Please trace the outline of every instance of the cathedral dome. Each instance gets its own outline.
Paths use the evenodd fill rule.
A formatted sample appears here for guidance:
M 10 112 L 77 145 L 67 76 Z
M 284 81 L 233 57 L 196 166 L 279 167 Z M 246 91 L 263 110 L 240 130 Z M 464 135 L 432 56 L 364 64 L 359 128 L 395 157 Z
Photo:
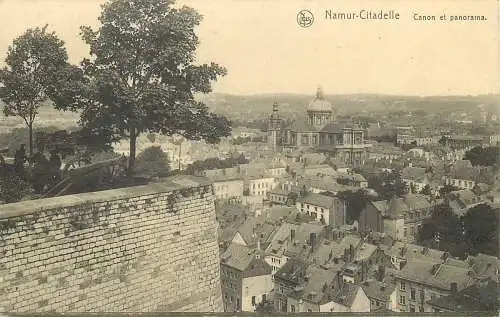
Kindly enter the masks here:
M 328 100 L 325 99 L 323 91 L 321 87 L 318 87 L 318 89 L 315 97 L 311 103 L 309 105 L 307 109 L 308 112 L 333 112 L 333 108 L 331 104 Z

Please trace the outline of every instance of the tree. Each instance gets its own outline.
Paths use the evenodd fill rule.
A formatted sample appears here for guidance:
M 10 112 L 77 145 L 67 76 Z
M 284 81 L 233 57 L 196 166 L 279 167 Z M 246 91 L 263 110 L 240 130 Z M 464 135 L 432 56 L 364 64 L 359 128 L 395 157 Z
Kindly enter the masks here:
M 465 153 L 464 159 L 470 161 L 473 166 L 493 166 L 498 164 L 498 159 L 500 155 L 500 146 L 488 147 L 483 148 L 479 146 L 473 148 Z
M 179 9 L 173 8 L 174 0 L 113 0 L 106 3 L 99 18 L 101 25 L 97 31 L 87 26 L 81 27 L 83 40 L 90 46 L 91 59 L 84 59 L 82 63 L 85 86 L 73 100 L 72 104 L 59 104 L 60 109 L 81 109 L 81 125 L 91 135 L 98 136 L 108 144 L 125 138 L 130 140 L 129 161 L 129 176 L 133 173 L 135 162 L 137 137 L 144 132 L 168 135 L 179 134 L 190 140 L 203 139 L 209 143 L 217 143 L 221 137 L 230 136 L 230 123 L 225 117 L 210 113 L 206 105 L 195 100 L 194 94 L 211 92 L 211 82 L 226 74 L 226 69 L 214 63 L 195 66 L 195 52 L 199 42 L 193 29 L 200 24 L 202 18 L 196 11 L 185 6 Z
M 400 196 L 405 195 L 408 191 L 407 186 L 402 179 L 400 172 L 396 171 L 390 172 L 385 172 L 379 175 L 371 175 L 368 179 L 368 187 L 374 189 L 382 200 L 387 200 L 392 199 L 393 195 Z
M 4 86 L 0 92 L 0 98 L 5 104 L 3 113 L 7 116 L 16 116 L 22 118 L 28 129 L 28 143 L 29 155 L 33 155 L 33 124 L 38 114 L 41 104 L 50 99 L 54 82 L 58 81 L 57 76 L 70 66 L 67 62 L 68 57 L 64 44 L 54 32 L 48 33 L 47 25 L 41 28 L 37 27 L 28 30 L 14 41 L 8 49 L 6 60 L 6 66 L 0 70 L 0 82 Z
M 33 193 L 33 190 L 30 184 L 26 181 L 14 175 L 8 175 L 0 177 L 0 201 L 7 203 L 12 203 L 17 202 L 29 195 Z
M 354 220 L 359 220 L 360 213 L 366 206 L 367 201 L 369 200 L 366 194 L 363 190 L 359 190 L 354 192 L 352 191 L 345 191 L 337 193 L 337 197 L 341 199 L 345 203 L 346 209 L 346 222 L 352 224 Z
M 431 246 L 431 247 L 450 252 L 453 256 L 463 256 L 464 252 L 464 247 L 462 233 L 462 225 L 460 220 L 456 214 L 454 214 L 450 207 L 446 205 L 437 205 L 432 212 L 431 217 L 425 220 L 417 236 L 417 241 L 421 244 L 426 244 Z M 435 241 L 434 238 L 439 234 L 439 242 Z
M 498 219 L 499 209 L 495 210 L 489 204 L 481 204 L 470 208 L 462 218 L 465 242 L 467 246 L 467 250 L 470 254 L 475 255 L 478 253 L 483 253 L 495 256 L 498 256 Z
M 137 159 L 137 171 L 138 173 L 147 175 L 151 177 L 162 177 L 167 176 L 170 169 L 170 163 L 168 155 L 162 150 L 160 146 L 152 146 L 147 148 L 142 152 L 139 155 Z

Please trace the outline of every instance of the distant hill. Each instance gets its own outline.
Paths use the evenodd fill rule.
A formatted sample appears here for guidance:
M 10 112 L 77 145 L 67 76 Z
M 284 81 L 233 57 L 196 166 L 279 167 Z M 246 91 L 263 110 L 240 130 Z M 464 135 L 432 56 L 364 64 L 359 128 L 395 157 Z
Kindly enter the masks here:
M 354 95 L 327 95 L 326 97 L 337 110 L 339 114 L 345 114 L 381 112 L 388 112 L 401 110 L 412 111 L 420 109 L 430 113 L 453 112 L 465 112 L 476 111 L 476 107 L 482 104 L 490 111 L 494 111 L 500 106 L 500 95 L 460 96 L 435 96 L 429 97 L 364 94 Z M 273 102 L 277 100 L 280 105 L 280 111 L 284 117 L 294 117 L 298 115 L 302 115 L 314 96 L 297 94 L 269 94 L 242 96 L 216 93 L 200 97 L 214 112 L 223 114 L 231 118 L 235 117 L 256 119 L 267 116 L 271 110 Z

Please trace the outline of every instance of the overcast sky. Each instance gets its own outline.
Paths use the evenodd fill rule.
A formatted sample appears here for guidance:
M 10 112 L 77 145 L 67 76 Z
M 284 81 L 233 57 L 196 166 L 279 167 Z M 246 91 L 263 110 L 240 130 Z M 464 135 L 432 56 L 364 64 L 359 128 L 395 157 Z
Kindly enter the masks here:
M 404 1 L 388 0 L 384 1 L 326 0 L 177 0 L 181 4 L 188 4 L 204 15 L 204 20 L 198 30 L 201 42 L 199 49 L 199 62 L 214 61 L 228 67 L 229 74 L 214 86 L 216 92 L 236 94 L 275 93 L 314 93 L 318 85 L 322 85 L 326 94 L 372 93 L 418 95 L 456 95 L 492 93 L 499 93 L 499 30 L 497 5 L 495 0 Z M 0 0 L 0 59 L 3 63 L 8 45 L 28 27 L 39 26 L 48 23 L 66 43 L 72 61 L 77 62 L 89 52 L 78 35 L 80 25 L 96 25 L 102 1 L 96 0 Z M 395 22 L 330 21 L 323 19 L 326 8 L 335 11 L 358 11 L 362 9 L 395 10 L 401 14 L 401 19 Z M 430 14 L 484 14 L 489 19 L 485 22 L 427 23 L 412 21 L 413 13 Z M 315 23 L 309 28 L 300 28 L 296 21 L 297 12 L 306 8 L 315 14 Z

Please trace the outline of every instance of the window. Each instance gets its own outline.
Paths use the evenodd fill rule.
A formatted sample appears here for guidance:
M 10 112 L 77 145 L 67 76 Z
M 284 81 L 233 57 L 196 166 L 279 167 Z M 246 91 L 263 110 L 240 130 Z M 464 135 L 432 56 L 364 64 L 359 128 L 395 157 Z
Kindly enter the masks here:
M 234 298 L 233 296 L 230 296 L 230 302 L 233 302 Z
M 415 300 L 416 296 L 416 291 L 415 289 L 411 289 L 411 293 L 410 294 L 411 300 Z
M 377 307 L 380 306 L 380 303 L 377 299 L 376 304 Z
M 280 293 L 283 293 L 281 294 L 285 293 L 283 291 L 283 287 L 280 287 Z
M 256 304 L 256 297 L 254 296 L 253 295 L 251 301 L 252 299 L 252 306 L 255 306 Z
M 400 283 L 400 290 L 405 291 L 406 289 L 406 283 L 402 281 Z
M 291 312 L 295 312 L 295 305 L 291 305 L 291 309 L 290 310 Z
M 400 296 L 400 304 L 402 305 L 406 305 L 405 296 Z
M 419 312 L 424 312 L 424 307 L 423 306 L 419 306 Z
M 236 305 L 238 309 L 240 305 L 240 300 L 238 297 L 236 300 Z
M 415 312 L 415 306 L 414 305 L 410 305 L 410 312 Z
M 312 312 L 312 310 L 310 309 L 308 309 L 308 312 Z
M 373 300 L 371 300 L 371 305 L 375 306 L 375 301 Z

